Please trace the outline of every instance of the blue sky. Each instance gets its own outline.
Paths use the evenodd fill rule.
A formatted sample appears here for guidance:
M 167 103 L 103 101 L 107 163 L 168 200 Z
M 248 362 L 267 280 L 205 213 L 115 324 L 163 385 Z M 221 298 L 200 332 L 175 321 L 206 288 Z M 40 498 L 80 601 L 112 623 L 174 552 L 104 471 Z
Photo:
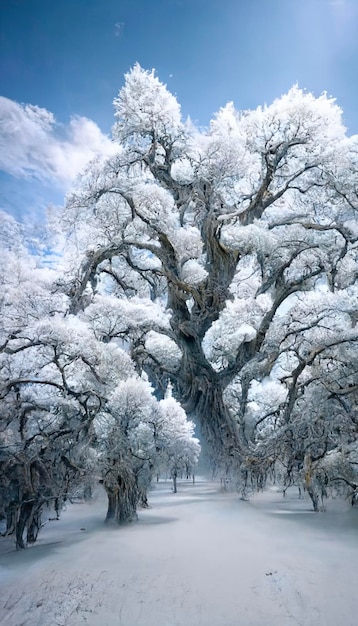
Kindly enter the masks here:
M 0 170 L 0 207 L 22 219 L 42 217 L 45 204 L 61 202 L 75 172 L 82 167 L 88 155 L 108 148 L 106 137 L 113 122 L 112 102 L 123 82 L 123 74 L 137 61 L 145 68 L 156 68 L 158 76 L 178 97 L 184 116 L 188 115 L 200 125 L 206 125 L 215 111 L 231 99 L 239 109 L 252 108 L 272 100 L 288 90 L 295 82 L 318 95 L 323 91 L 335 96 L 344 113 L 344 119 L 350 134 L 358 133 L 358 111 L 356 105 L 358 94 L 358 0 L 59 0 L 6 0 L 0 6 L 0 54 L 2 59 L 0 73 Z M 25 109 L 21 103 L 34 105 Z

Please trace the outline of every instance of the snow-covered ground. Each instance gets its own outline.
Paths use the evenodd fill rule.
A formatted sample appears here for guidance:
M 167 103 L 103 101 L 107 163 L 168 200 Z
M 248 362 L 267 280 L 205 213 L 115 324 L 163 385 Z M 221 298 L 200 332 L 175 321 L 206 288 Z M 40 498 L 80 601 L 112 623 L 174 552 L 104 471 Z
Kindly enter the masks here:
M 328 502 L 327 513 L 317 514 L 311 513 L 309 500 L 299 501 L 294 490 L 283 500 L 282 494 L 272 491 L 257 495 L 249 502 L 240 501 L 236 494 L 221 493 L 215 485 L 200 480 L 195 486 L 179 483 L 180 494 L 173 495 L 169 484 L 161 483 L 151 494 L 149 510 L 139 512 L 139 523 L 115 529 L 104 527 L 105 501 L 101 493 L 93 503 L 70 505 L 60 521 L 47 524 L 35 546 L 23 552 L 16 552 L 11 541 L 0 542 L 0 624 L 5 626 L 157 626 L 355 626 L 358 622 L 357 593 L 358 571 L 358 510 L 336 501 Z

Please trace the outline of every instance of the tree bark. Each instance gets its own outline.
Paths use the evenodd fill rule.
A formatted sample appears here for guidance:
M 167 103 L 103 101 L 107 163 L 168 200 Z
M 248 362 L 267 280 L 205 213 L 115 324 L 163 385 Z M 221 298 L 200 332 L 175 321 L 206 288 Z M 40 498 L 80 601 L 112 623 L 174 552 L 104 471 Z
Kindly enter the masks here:
M 16 539 L 16 549 L 26 549 L 26 544 L 24 540 L 24 535 L 25 529 L 29 521 L 31 514 L 33 506 L 33 502 L 22 502 L 20 506 L 19 516 L 16 525 L 15 535 Z
M 36 542 L 39 532 L 41 528 L 41 522 L 43 505 L 33 505 L 30 517 L 27 523 L 27 543 L 32 544 Z
M 113 470 L 106 477 L 103 481 L 103 485 L 107 493 L 108 503 L 107 513 L 105 522 L 109 524 L 113 523 L 120 524 L 131 522 L 137 520 L 138 491 L 133 473 L 126 469 L 122 469 L 120 473 Z
M 172 475 L 173 483 L 173 491 L 176 495 L 177 491 L 177 472 L 178 471 L 174 470 Z
M 305 488 L 311 499 L 313 506 L 313 510 L 317 513 L 319 510 L 319 497 L 315 488 L 314 482 L 314 478 L 313 473 L 314 471 L 312 459 L 310 454 L 306 454 L 304 460 L 305 484 Z

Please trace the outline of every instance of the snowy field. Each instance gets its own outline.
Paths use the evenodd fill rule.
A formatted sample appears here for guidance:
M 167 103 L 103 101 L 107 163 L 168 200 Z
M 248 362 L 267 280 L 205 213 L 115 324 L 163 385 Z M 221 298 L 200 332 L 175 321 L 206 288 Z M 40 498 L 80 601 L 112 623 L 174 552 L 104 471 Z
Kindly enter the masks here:
M 0 543 L 0 626 L 142 626 L 356 626 L 358 622 L 357 592 L 358 572 L 358 510 L 337 501 L 328 502 L 327 513 L 314 514 L 310 510 L 310 502 L 298 500 L 295 490 L 282 499 L 282 494 L 272 491 L 257 495 L 249 502 L 240 501 L 237 495 L 219 492 L 216 485 L 200 481 L 195 485 L 179 483 L 180 494 L 173 495 L 169 484 L 162 483 L 151 493 L 149 510 L 139 512 L 139 523 L 122 528 L 104 528 L 105 499 L 102 493 L 91 504 L 71 504 L 59 522 L 47 523 L 36 545 L 23 552 L 16 552 L 9 539 Z

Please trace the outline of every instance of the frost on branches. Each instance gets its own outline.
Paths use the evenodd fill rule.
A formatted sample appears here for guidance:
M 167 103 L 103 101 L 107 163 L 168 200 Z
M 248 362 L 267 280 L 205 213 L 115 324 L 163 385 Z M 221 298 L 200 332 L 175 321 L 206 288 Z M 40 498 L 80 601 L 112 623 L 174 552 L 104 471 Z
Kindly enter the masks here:
M 279 476 L 285 487 L 295 482 L 305 487 L 316 511 L 331 488 L 355 498 L 358 491 L 357 341 L 358 337 L 357 265 L 357 137 L 346 137 L 339 107 L 324 94 L 318 98 L 295 87 L 271 105 L 238 113 L 231 102 L 219 111 L 206 131 L 181 118 L 179 103 L 154 74 L 136 65 L 127 75 L 115 103 L 113 139 L 119 149 L 113 157 L 95 160 L 77 181 L 55 228 L 66 243 L 57 271 L 36 267 L 25 251 L 19 255 L 9 243 L 20 236 L 14 224 L 7 224 L 9 234 L 2 277 L 1 396 L 5 409 L 1 435 L 2 488 L 5 493 L 11 466 L 21 476 L 12 491 L 18 495 L 3 507 L 10 520 L 25 519 L 19 538 L 31 525 L 37 510 L 25 506 L 66 495 L 83 473 L 99 475 L 108 495 L 107 521 L 135 518 L 137 502 L 144 504 L 151 477 L 163 468 L 174 476 L 197 461 L 199 448 L 186 414 L 198 424 L 214 464 L 244 490 L 263 487 L 269 474 Z M 26 493 L 17 491 L 26 476 Z M 57 453 L 64 441 L 63 458 Z
M 354 446 L 357 426 L 354 405 L 357 381 L 354 358 L 357 336 L 357 200 L 356 181 L 358 139 L 346 137 L 339 107 L 325 94 L 317 98 L 295 87 L 272 104 L 252 111 L 237 112 L 231 103 L 220 109 L 207 130 L 200 130 L 181 118 L 179 104 L 156 76 L 135 64 L 114 102 L 116 119 L 112 135 L 119 152 L 105 162 L 93 162 L 68 197 L 61 223 L 70 241 L 66 251 L 67 277 L 63 284 L 71 300 L 71 313 L 111 307 L 106 327 L 97 330 L 108 343 L 120 337 L 128 346 L 138 372 L 145 371 L 157 389 L 164 391 L 167 379 L 173 382 L 175 395 L 187 412 L 198 421 L 213 459 L 253 483 L 262 485 L 270 467 L 279 459 L 287 481 L 293 477 L 293 468 L 298 468 L 314 500 L 318 473 L 330 473 L 323 461 L 335 451 L 349 461 Z
M 153 395 L 153 389 L 144 374 L 140 377 L 130 356 L 116 340 L 110 341 L 111 334 L 119 335 L 128 324 L 122 321 L 130 314 L 133 331 L 141 324 L 144 310 L 153 332 L 159 312 L 150 303 L 117 308 L 109 296 L 102 301 L 102 309 L 94 301 L 83 314 L 69 314 L 70 301 L 58 286 L 59 274 L 28 254 L 20 229 L 11 218 L 4 215 L 2 238 L 0 356 L 0 518 L 3 534 L 14 536 L 18 549 L 35 542 L 42 525 L 50 519 L 58 519 L 63 505 L 68 499 L 80 495 L 89 497 L 95 480 L 100 478 L 108 497 L 107 521 L 124 522 L 135 518 L 138 503 L 146 505 L 148 488 L 155 473 L 161 469 L 170 470 L 171 450 L 180 438 L 183 450 L 191 459 L 192 467 L 196 465 L 200 448 L 184 412 L 173 398 L 170 414 L 163 416 L 163 408 Z M 182 419 L 179 424 L 176 414 L 180 414 Z M 195 444 L 196 454 L 191 454 Z

